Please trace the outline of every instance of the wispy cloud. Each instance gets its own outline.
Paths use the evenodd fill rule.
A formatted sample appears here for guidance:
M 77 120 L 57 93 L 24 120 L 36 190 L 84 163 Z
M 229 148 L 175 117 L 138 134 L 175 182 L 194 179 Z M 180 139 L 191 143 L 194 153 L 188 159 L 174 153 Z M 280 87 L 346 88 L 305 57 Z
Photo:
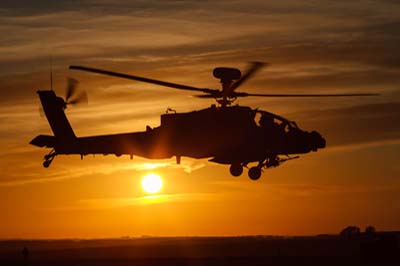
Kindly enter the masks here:
M 328 147 L 326 152 L 338 152 L 355 151 L 365 149 L 380 147 L 391 146 L 396 146 L 400 145 L 400 139 L 389 139 L 387 140 L 373 141 L 361 143 L 356 143 L 352 144 L 350 143 L 345 145 L 341 145 L 330 147 Z
M 22 173 L 20 172 L 13 174 L 9 174 L 5 176 L 3 175 L 0 180 L 0 187 L 5 187 L 20 186 L 34 184 L 38 184 L 43 183 L 60 181 L 68 179 L 72 179 L 87 176 L 88 173 L 87 170 L 72 169 L 70 170 L 63 170 L 44 174 L 43 172 L 31 173 L 26 172 Z M 28 167 L 29 169 L 33 167 Z
M 40 164 L 40 157 L 38 157 L 38 162 L 30 162 L 18 172 L 13 171 L 13 168 L 3 169 L 3 175 L 0 179 L 0 187 L 10 187 L 44 183 L 61 181 L 69 179 L 84 178 L 89 178 L 95 176 L 106 176 L 118 174 L 124 176 L 130 174 L 133 172 L 148 172 L 153 170 L 156 171 L 165 168 L 181 170 L 187 173 L 190 173 L 206 166 L 206 160 L 200 160 L 200 162 L 190 159 L 183 159 L 180 165 L 171 160 L 166 160 L 159 162 L 149 162 L 148 160 L 140 159 L 136 159 L 132 161 L 126 162 L 116 159 L 117 161 L 113 160 L 112 167 L 110 166 L 111 162 L 96 162 L 88 166 L 82 167 L 70 166 L 70 162 L 66 166 L 51 172 L 46 169 L 39 169 L 42 171 L 30 171 L 33 167 L 34 164 Z
M 355 186 L 345 185 L 326 185 L 304 184 L 276 184 L 270 187 L 272 190 L 286 196 L 303 197 L 313 197 L 319 195 L 341 195 L 363 193 L 363 194 L 374 193 L 385 193 L 391 192 L 393 193 L 400 192 L 400 186 L 386 185 L 375 186 L 367 185 L 359 185 Z
M 179 193 L 175 194 L 163 194 L 143 196 L 124 198 L 103 198 L 83 199 L 78 201 L 74 204 L 70 206 L 66 206 L 47 209 L 40 209 L 44 211 L 85 210 L 112 209 L 117 208 L 121 208 L 135 206 L 141 206 L 159 204 L 174 203 L 185 202 L 214 201 L 220 199 L 223 195 L 215 193 Z
M 0 45 L 1 64 L 0 69 L 3 77 L 0 81 L 14 97 L 26 96 L 21 90 L 17 96 L 14 89 L 29 84 L 21 76 L 30 75 L 30 84 L 43 84 L 43 72 L 48 70 L 49 55 L 53 53 L 55 70 L 66 74 L 66 66 L 71 63 L 94 63 L 101 67 L 114 66 L 116 70 L 135 71 L 146 68 L 154 72 L 162 66 L 175 69 L 184 63 L 186 70 L 193 68 L 200 70 L 199 65 L 207 63 L 245 62 L 251 60 L 270 60 L 275 66 L 286 66 L 286 75 L 280 78 L 274 74 L 269 81 L 270 86 L 281 90 L 293 87 L 316 88 L 348 80 L 347 85 L 358 84 L 375 76 L 377 82 L 394 81 L 395 75 L 379 79 L 385 73 L 384 69 L 398 69 L 398 20 L 399 6 L 389 2 L 364 1 L 360 4 L 323 1 L 312 5 L 291 0 L 283 1 L 246 1 L 246 3 L 221 1 L 216 2 L 178 1 L 136 1 L 132 3 L 109 1 L 69 1 L 65 4 L 55 4 L 51 1 L 45 1 L 39 4 L 33 1 L 2 2 L 2 14 L 0 32 L 7 37 Z M 315 68 L 308 77 L 296 78 L 295 73 L 310 65 L 320 64 L 331 66 L 339 63 L 361 67 L 349 74 L 321 75 L 321 68 Z M 372 65 L 380 68 L 365 72 L 365 68 Z M 16 77 L 10 82 L 10 75 Z M 11 35 L 6 32 L 18 32 Z M 198 82 L 194 74 L 192 79 Z M 8 100 L 1 96 L 1 101 Z
M 184 162 L 181 162 L 181 164 L 177 164 L 173 162 L 152 163 L 145 163 L 132 165 L 130 168 L 141 171 L 145 170 L 145 171 L 168 167 L 171 168 L 183 169 L 186 173 L 190 173 L 206 166 L 206 162 L 201 162 L 205 160 L 200 160 L 200 162 L 190 159 L 184 159 Z
M 249 200 L 260 198 L 265 198 L 264 191 L 268 191 L 270 198 L 283 197 L 308 197 L 340 195 L 379 193 L 395 193 L 400 192 L 400 184 L 392 185 L 369 185 L 365 184 L 351 185 L 347 184 L 345 185 L 329 184 L 307 183 L 298 183 L 294 184 L 284 183 L 275 183 L 271 184 L 259 183 L 254 186 L 243 186 L 243 183 L 239 181 L 214 181 L 213 184 L 226 188 L 229 188 L 229 191 L 237 197 L 241 194 L 245 195 L 246 199 Z M 252 195 L 248 195 L 250 191 Z
M 300 126 L 310 129 L 316 128 L 327 140 L 327 147 L 353 145 L 351 146 L 372 143 L 375 145 L 381 141 L 383 145 L 387 142 L 396 142 L 400 137 L 400 102 L 385 102 L 383 103 L 363 104 L 352 106 L 322 110 L 311 110 L 289 114 L 287 116 L 299 122 Z

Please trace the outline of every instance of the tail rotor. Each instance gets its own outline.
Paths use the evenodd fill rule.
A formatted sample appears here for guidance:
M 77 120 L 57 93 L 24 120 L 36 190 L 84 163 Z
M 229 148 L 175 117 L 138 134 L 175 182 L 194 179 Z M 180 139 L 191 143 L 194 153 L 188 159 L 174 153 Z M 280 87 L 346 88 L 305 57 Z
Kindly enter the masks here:
M 79 82 L 75 79 L 69 77 L 67 80 L 67 84 L 64 103 L 66 105 L 64 106 L 82 104 L 86 104 L 88 103 L 88 99 L 86 91 L 82 89 L 79 89 L 78 86 Z

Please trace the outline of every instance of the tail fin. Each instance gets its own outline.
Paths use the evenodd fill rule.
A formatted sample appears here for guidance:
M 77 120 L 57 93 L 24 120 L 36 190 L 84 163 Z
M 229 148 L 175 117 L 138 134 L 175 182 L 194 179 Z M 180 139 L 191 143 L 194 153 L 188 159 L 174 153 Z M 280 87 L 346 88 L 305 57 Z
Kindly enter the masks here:
M 52 130 L 55 136 L 58 141 L 63 141 L 67 142 L 67 143 L 76 139 L 76 137 L 68 120 L 64 112 L 65 106 L 65 101 L 61 97 L 57 97 L 53 90 L 43 90 L 41 91 L 36 91 L 39 95 L 40 100 L 43 107 L 44 112 Z

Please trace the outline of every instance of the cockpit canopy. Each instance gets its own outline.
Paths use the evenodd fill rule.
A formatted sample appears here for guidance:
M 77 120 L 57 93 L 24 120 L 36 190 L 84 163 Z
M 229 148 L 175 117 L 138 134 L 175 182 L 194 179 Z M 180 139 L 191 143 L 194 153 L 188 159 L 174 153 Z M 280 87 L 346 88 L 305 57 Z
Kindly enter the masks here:
M 257 126 L 265 128 L 276 126 L 280 126 L 279 127 L 284 129 L 286 133 L 292 130 L 293 129 L 300 129 L 294 121 L 290 121 L 282 117 L 272 113 L 260 110 L 255 110 L 256 114 L 255 112 L 254 120 Z

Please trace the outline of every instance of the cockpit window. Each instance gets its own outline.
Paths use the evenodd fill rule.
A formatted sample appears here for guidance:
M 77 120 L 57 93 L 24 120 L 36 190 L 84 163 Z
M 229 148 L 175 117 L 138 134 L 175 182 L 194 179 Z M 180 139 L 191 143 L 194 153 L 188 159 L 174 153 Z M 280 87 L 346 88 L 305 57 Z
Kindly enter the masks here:
M 298 129 L 298 125 L 293 121 L 288 121 L 291 127 L 296 128 Z
M 292 131 L 294 129 L 298 129 L 298 127 L 294 121 L 290 121 L 282 117 L 268 112 L 262 111 L 256 111 L 254 115 L 254 121 L 257 126 L 268 130 L 274 130 L 278 129 L 287 134 L 288 133 Z
M 262 115 L 258 110 L 255 114 L 254 119 L 255 124 L 259 127 L 261 127 L 260 122 L 260 120 Z
M 254 121 L 258 127 L 268 127 L 274 125 L 284 128 L 285 132 L 289 132 L 291 128 L 298 128 L 298 127 L 295 122 L 291 121 L 288 120 L 284 118 L 268 112 L 262 111 L 257 110 L 255 115 L 254 117 Z

